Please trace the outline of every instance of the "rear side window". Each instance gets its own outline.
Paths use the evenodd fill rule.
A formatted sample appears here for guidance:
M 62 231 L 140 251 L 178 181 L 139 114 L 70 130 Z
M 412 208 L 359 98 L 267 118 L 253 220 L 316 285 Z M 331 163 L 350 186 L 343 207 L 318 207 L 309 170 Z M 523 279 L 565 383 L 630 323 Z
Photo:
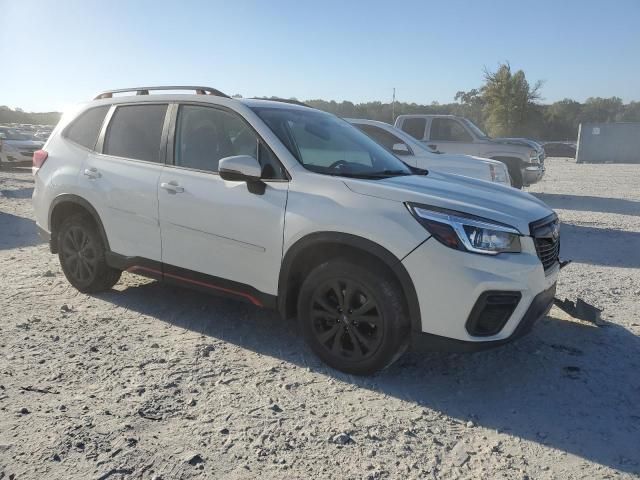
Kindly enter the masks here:
M 71 124 L 67 129 L 65 133 L 65 137 L 72 141 L 90 149 L 94 149 L 105 117 L 110 107 L 109 105 L 92 108 L 83 113 L 75 120 Z
M 401 129 L 415 138 L 421 141 L 424 137 L 424 133 L 426 128 L 426 118 L 407 118 L 402 122 Z
M 118 106 L 111 119 L 104 143 L 103 154 L 153 162 L 160 162 L 160 149 L 162 132 L 167 108 L 166 104 L 144 104 L 140 105 Z

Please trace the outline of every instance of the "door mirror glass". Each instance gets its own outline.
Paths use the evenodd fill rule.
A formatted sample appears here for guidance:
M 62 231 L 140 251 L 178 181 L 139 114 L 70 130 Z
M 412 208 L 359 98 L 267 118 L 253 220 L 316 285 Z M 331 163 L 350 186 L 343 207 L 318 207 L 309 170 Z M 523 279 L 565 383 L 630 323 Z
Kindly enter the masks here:
M 397 143 L 393 144 L 392 149 L 393 153 L 400 155 L 409 155 L 410 153 L 409 149 L 407 145 L 403 143 Z
M 218 171 L 221 178 L 228 181 L 244 181 L 249 183 L 260 181 L 261 177 L 261 168 L 258 162 L 254 157 L 247 155 L 238 155 L 219 159 Z

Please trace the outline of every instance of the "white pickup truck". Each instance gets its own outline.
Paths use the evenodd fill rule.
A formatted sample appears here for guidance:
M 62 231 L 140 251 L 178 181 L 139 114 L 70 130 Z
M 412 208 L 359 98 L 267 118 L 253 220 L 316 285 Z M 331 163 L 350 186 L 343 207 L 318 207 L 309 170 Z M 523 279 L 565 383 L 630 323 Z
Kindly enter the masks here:
M 544 174 L 544 150 L 542 146 L 532 140 L 517 138 L 492 138 L 487 135 L 471 121 L 463 117 L 448 115 L 437 115 L 416 114 L 398 116 L 395 122 L 395 126 L 434 149 L 447 153 L 456 153 L 470 155 L 498 160 L 507 165 L 513 186 L 519 188 L 533 184 L 540 180 Z

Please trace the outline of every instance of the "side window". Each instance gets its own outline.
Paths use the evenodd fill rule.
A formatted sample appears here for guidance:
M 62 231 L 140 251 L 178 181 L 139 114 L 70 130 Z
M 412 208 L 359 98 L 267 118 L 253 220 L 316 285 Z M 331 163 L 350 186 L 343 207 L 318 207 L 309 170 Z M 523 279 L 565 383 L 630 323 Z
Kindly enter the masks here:
M 66 130 L 64 136 L 70 140 L 83 146 L 90 149 L 94 149 L 105 117 L 110 108 L 109 104 L 104 106 L 92 108 L 84 112 L 77 118 L 76 118 Z
M 240 155 L 248 155 L 257 158 L 262 167 L 262 178 L 267 179 L 283 178 L 283 171 L 277 159 L 263 143 L 247 123 L 237 115 L 217 108 L 194 105 L 181 105 L 179 109 L 176 128 L 174 158 L 175 165 L 183 167 L 212 172 L 217 172 L 220 159 L 231 156 Z
M 426 118 L 405 118 L 401 125 L 401 129 L 415 138 L 419 140 L 423 140 L 426 127 Z
M 393 146 L 399 144 L 405 145 L 407 149 L 406 152 L 394 152 L 399 153 L 410 154 L 410 150 L 408 146 L 405 142 L 391 133 L 383 129 L 376 126 L 365 124 L 355 124 L 355 126 L 361 130 L 381 145 L 393 152 Z
M 469 142 L 473 141 L 472 137 L 458 121 L 446 118 L 435 118 L 432 120 L 431 127 L 430 140 L 437 141 Z
M 104 154 L 152 162 L 160 162 L 160 153 L 161 137 L 167 108 L 167 104 L 142 104 L 118 106 L 113 114 L 107 131 L 103 150 Z

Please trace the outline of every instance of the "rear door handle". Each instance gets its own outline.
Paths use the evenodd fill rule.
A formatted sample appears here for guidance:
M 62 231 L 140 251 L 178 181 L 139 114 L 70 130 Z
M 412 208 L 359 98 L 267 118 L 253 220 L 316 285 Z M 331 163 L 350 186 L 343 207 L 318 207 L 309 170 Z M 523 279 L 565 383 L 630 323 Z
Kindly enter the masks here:
M 101 177 L 101 175 L 99 171 L 95 167 L 91 167 L 84 170 L 84 175 L 90 178 L 91 179 L 96 179 Z
M 166 190 L 171 193 L 180 193 L 184 192 L 184 188 L 178 185 L 179 184 L 175 181 L 174 181 L 167 182 L 161 182 L 160 187 Z

